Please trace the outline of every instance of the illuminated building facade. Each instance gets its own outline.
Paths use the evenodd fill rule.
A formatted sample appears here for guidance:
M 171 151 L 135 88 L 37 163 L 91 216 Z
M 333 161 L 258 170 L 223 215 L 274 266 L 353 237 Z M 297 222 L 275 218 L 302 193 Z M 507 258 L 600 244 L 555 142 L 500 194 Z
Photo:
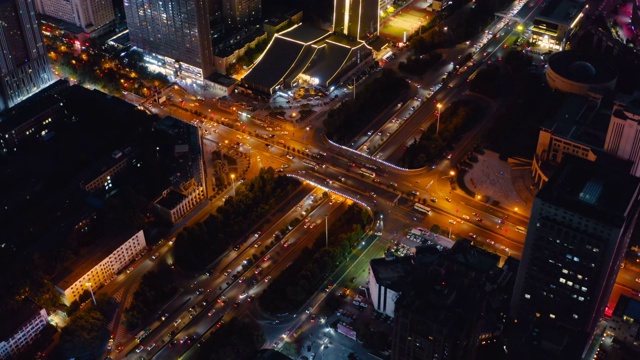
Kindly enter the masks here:
M 95 35 L 99 35 L 110 29 L 115 20 L 115 15 L 112 0 L 36 0 L 35 4 L 38 13 L 68 22 L 82 28 L 85 33 Z
M 593 161 L 566 155 L 560 168 L 538 194 L 534 201 L 524 248 L 511 303 L 511 316 L 526 328 L 562 329 L 563 333 L 588 339 L 603 315 L 638 215 L 640 179 L 629 174 L 625 167 L 617 167 L 606 161 Z M 585 349 L 584 339 L 577 353 Z
M 0 0 L 0 112 L 15 105 L 53 82 L 53 78 L 42 37 L 36 18 L 35 8 L 32 0 Z
M 171 77 L 200 81 L 213 72 L 213 56 L 212 43 L 209 23 L 210 5 L 208 0 L 123 0 L 131 44 L 146 53 L 146 61 L 156 70 L 164 73 Z
M 638 146 L 640 139 L 640 95 L 635 97 L 627 98 L 620 97 L 614 104 L 604 147 L 607 152 L 614 155 L 619 158 L 632 161 L 633 165 L 631 173 L 636 176 L 640 176 L 640 146 Z
M 333 31 L 339 33 L 356 40 L 365 40 L 370 36 L 378 34 L 379 30 L 379 21 L 380 5 L 379 0 L 334 0 Z
M 52 281 L 55 285 L 57 290 L 62 294 L 62 300 L 68 305 L 77 300 L 85 291 L 90 290 L 89 285 L 94 293 L 120 271 L 126 267 L 130 262 L 134 260 L 136 255 L 146 249 L 146 243 L 144 233 L 140 230 L 129 238 L 111 239 L 106 239 L 93 253 L 81 258 L 79 262 L 72 264 L 67 271 L 63 271 L 56 276 Z
M 20 358 L 18 354 L 34 341 L 43 328 L 48 325 L 48 316 L 46 310 L 35 305 L 27 299 L 23 299 L 17 308 L 10 310 L 11 315 L 6 317 L 3 321 L 4 323 L 0 331 L 0 360 Z
M 261 19 L 262 15 L 262 0 L 222 0 L 222 12 L 224 20 L 230 25 L 235 26 L 241 26 Z
M 586 2 L 577 0 L 549 0 L 538 16 L 535 17 L 531 31 L 531 41 L 538 46 L 552 50 L 559 51 L 565 48 L 569 36 L 576 29 L 580 20 L 584 15 L 582 11 L 586 7 Z

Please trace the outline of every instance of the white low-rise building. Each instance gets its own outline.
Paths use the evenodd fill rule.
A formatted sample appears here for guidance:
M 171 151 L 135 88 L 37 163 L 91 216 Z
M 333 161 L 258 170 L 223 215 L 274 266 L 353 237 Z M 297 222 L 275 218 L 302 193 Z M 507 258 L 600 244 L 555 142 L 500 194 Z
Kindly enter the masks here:
M 144 233 L 140 230 L 132 236 L 114 239 L 106 239 L 92 254 L 82 257 L 65 271 L 61 272 L 54 277 L 52 281 L 61 293 L 65 303 L 70 304 L 77 299 L 87 290 L 96 291 L 134 260 L 136 255 L 146 249 L 146 243 Z
M 46 310 L 35 305 L 24 299 L 18 308 L 11 311 L 10 315 L 3 319 L 3 324 L 0 328 L 0 359 L 9 359 L 13 358 L 27 346 L 33 342 L 40 332 L 48 324 L 48 316 Z

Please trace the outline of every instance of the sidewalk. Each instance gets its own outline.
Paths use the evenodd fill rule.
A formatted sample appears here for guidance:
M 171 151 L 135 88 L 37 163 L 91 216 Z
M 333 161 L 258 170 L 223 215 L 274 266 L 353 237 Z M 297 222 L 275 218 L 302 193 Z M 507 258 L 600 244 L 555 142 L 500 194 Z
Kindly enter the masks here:
M 479 160 L 465 176 L 464 179 L 466 186 L 477 194 L 488 198 L 487 204 L 497 206 L 521 213 L 528 214 L 530 213 L 534 195 L 531 191 L 532 180 L 522 161 L 504 161 L 499 159 L 498 154 L 492 151 L 485 150 L 485 155 L 475 154 Z M 498 204 L 494 205 L 496 201 Z

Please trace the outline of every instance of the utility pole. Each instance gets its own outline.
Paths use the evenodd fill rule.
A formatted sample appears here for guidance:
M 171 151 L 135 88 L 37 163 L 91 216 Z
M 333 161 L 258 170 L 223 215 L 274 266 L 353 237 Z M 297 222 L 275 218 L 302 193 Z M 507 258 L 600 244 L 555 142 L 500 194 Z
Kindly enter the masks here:
M 441 112 L 442 105 L 443 104 L 439 103 L 437 105 L 438 110 L 437 117 L 437 121 L 436 136 L 438 135 L 439 131 L 440 116 Z

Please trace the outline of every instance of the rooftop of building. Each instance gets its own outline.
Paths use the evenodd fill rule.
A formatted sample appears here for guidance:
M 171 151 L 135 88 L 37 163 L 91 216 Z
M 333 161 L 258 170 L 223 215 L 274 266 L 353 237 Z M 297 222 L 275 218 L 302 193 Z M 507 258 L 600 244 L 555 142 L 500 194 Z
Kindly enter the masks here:
M 132 155 L 134 151 L 131 147 L 128 147 L 122 150 L 116 150 L 104 156 L 91 165 L 89 168 L 82 172 L 78 178 L 78 184 L 85 185 L 93 181 L 112 168 L 123 161 L 125 161 Z
M 0 322 L 0 341 L 6 340 L 13 335 L 28 321 L 34 317 L 43 309 L 38 306 L 27 298 L 24 298 L 18 305 L 16 308 L 5 310 L 9 316 L 4 316 L 2 322 Z
M 536 198 L 550 204 L 563 208 L 599 222 L 615 227 L 623 226 L 631 206 L 638 196 L 638 188 L 640 184 L 640 179 L 629 174 L 628 169 L 624 169 L 605 161 L 599 161 L 593 162 L 567 154 L 558 169 L 545 186 L 541 189 Z
M 586 1 L 580 0 L 548 0 L 540 13 L 536 18 L 539 18 L 566 25 L 571 25 L 576 18 L 586 5 Z
M 566 79 L 583 84 L 591 84 L 595 85 L 608 83 L 615 80 L 619 74 L 610 66 L 600 62 L 589 59 L 585 56 L 575 51 L 560 51 L 549 56 L 548 66 L 554 72 Z
M 600 109 L 600 100 L 586 97 L 575 94 L 566 94 L 565 100 L 554 116 L 546 120 L 541 128 L 550 130 L 555 135 L 567 139 L 595 148 L 603 148 L 609 123 L 610 116 L 608 112 Z
M 623 294 L 622 294 L 616 304 L 615 308 L 613 312 L 613 316 L 622 318 L 626 317 L 632 319 L 634 323 L 640 322 L 640 301 L 632 298 Z
M 487 285 L 491 283 L 497 285 L 501 271 L 498 267 L 499 256 L 487 252 L 472 245 L 470 241 L 464 239 L 457 242 L 451 250 L 443 252 L 432 264 L 425 264 L 411 272 L 411 282 L 407 291 L 403 292 L 396 304 L 396 312 L 410 313 L 419 319 L 412 331 L 426 337 L 432 335 L 429 329 L 433 326 L 439 327 L 439 334 L 446 338 L 455 339 L 465 335 L 470 328 L 476 326 L 471 319 L 478 319 L 479 312 L 489 294 Z
M 183 201 L 186 197 L 185 195 L 179 192 L 174 189 L 169 189 L 166 194 L 157 201 L 156 202 L 157 205 L 169 210 L 172 210 Z
M 124 232 L 119 235 L 106 237 L 101 241 L 95 241 L 99 246 L 87 250 L 85 254 L 78 256 L 77 260 L 67 266 L 52 277 L 51 282 L 63 290 L 67 289 L 94 267 L 112 253 L 119 247 L 139 232 L 143 230 L 138 231 L 132 231 Z
M 370 266 L 374 276 L 378 284 L 396 292 L 401 292 L 404 288 L 407 277 L 413 265 L 414 258 L 409 256 L 398 257 L 392 256 L 393 257 L 379 258 L 370 260 Z
M 59 93 L 70 86 L 68 80 L 60 79 L 31 96 L 12 108 L 10 108 L 0 114 L 0 134 L 10 132 L 20 125 L 25 122 L 25 119 L 31 119 L 50 109 L 61 106 L 62 99 L 59 97 Z
M 238 82 L 235 78 L 230 77 L 216 72 L 214 72 L 206 78 L 207 80 L 217 84 L 219 84 L 225 87 L 229 87 L 232 86 Z
M 257 27 L 248 27 L 250 28 L 245 28 L 241 31 L 221 35 L 223 39 L 216 39 L 217 44 L 214 45 L 214 54 L 215 56 L 224 58 L 230 56 L 236 51 L 255 41 L 258 38 L 266 34 L 265 31 Z
M 304 24 L 299 24 L 285 31 L 278 34 L 278 36 L 305 44 L 310 44 L 314 42 L 318 41 L 329 34 L 329 31 L 316 27 Z

